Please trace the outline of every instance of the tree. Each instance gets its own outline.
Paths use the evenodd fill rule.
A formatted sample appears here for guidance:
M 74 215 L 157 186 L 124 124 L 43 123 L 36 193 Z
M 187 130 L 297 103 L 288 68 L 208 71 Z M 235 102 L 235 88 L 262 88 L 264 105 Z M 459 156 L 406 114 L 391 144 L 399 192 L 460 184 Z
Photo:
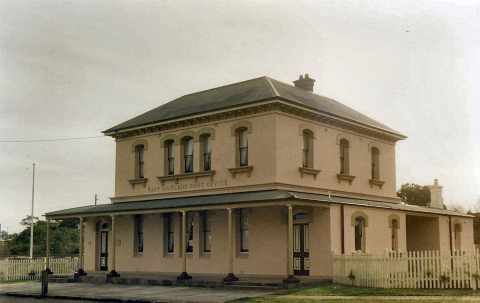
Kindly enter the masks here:
M 28 215 L 27 216 L 27 217 L 21 220 L 20 224 L 25 227 L 30 227 L 31 221 L 32 216 Z M 39 218 L 37 217 L 33 217 L 33 222 L 35 226 L 35 223 L 39 221 Z
M 50 252 L 53 254 L 78 254 L 78 245 L 79 235 L 78 222 L 66 220 L 64 221 L 53 221 L 52 219 L 50 226 Z M 17 234 L 11 234 L 9 238 L 9 242 L 8 246 L 10 254 L 23 255 L 28 255 L 30 247 L 30 216 L 28 216 L 21 221 L 26 228 L 23 231 Z M 45 255 L 46 249 L 46 242 L 47 226 L 46 221 L 39 220 L 36 217 L 37 220 L 34 224 L 33 233 L 34 231 L 34 255 Z
M 422 206 L 429 206 L 431 201 L 431 195 L 430 190 L 428 186 L 421 186 L 417 184 L 409 183 L 405 183 L 407 184 L 403 184 L 397 192 L 397 197 L 400 197 L 402 201 L 406 203 L 406 204 Z
M 1 231 L 0 238 L 2 240 L 7 240 L 8 236 L 8 233 L 5 231 Z

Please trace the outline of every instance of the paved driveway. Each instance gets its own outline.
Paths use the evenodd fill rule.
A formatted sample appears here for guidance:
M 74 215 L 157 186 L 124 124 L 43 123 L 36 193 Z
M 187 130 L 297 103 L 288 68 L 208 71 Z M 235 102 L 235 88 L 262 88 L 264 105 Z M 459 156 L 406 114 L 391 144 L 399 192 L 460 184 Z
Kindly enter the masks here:
M 150 286 L 144 285 L 127 285 L 105 284 L 75 283 L 50 283 L 47 297 L 61 299 L 91 299 L 95 300 L 102 299 L 102 301 L 122 300 L 129 301 L 136 300 L 146 302 L 166 301 L 169 302 L 223 302 L 240 298 L 262 296 L 273 293 L 272 291 L 258 290 L 248 290 L 217 288 L 179 287 Z M 0 285 L 0 296 L 11 295 L 17 294 L 23 296 L 40 296 L 41 292 L 41 286 L 40 282 L 31 282 L 27 283 Z

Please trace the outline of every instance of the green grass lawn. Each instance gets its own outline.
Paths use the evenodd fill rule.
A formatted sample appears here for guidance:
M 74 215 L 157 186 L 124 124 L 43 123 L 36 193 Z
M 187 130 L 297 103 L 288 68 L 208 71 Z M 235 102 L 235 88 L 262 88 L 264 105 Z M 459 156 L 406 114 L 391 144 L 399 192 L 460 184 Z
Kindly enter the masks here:
M 254 302 L 258 303 L 269 302 L 316 302 L 314 298 L 310 299 L 300 298 L 296 299 L 290 298 L 280 298 L 285 295 L 296 296 L 408 296 L 480 296 L 480 291 L 449 289 L 390 289 L 366 288 L 328 283 L 301 288 L 280 291 L 271 296 L 252 298 L 244 298 L 231 302 Z M 349 299 L 348 302 L 363 302 L 384 303 L 393 301 L 398 302 L 408 302 L 408 300 L 378 299 L 359 299 Z M 322 299 L 321 302 L 342 302 L 347 300 L 341 298 L 336 299 Z M 426 298 L 423 300 L 415 300 L 415 302 L 446 302 L 443 300 L 429 300 Z M 463 300 L 455 300 L 450 302 L 470 302 Z
M 452 289 L 393 289 L 371 288 L 365 288 L 352 286 L 327 283 L 303 288 L 286 290 L 276 294 L 281 295 L 290 295 L 313 296 L 480 296 L 480 291 Z
M 286 299 L 270 297 L 261 297 L 259 298 L 245 298 L 237 300 L 230 302 L 243 302 L 266 303 L 277 302 L 281 303 L 290 302 L 301 303 L 305 303 L 318 302 L 318 300 L 310 299 L 297 299 L 293 300 L 290 298 Z M 410 301 L 406 300 L 397 300 L 375 299 L 351 299 L 347 300 L 343 299 L 322 299 L 321 302 L 330 303 L 336 303 L 348 301 L 348 302 L 363 303 L 378 303 L 397 302 L 401 302 L 406 303 Z M 445 303 L 445 300 L 416 300 L 413 302 Z M 453 301 L 449 301 L 447 302 L 461 303 L 470 302 L 474 301 L 462 300 L 455 300 Z

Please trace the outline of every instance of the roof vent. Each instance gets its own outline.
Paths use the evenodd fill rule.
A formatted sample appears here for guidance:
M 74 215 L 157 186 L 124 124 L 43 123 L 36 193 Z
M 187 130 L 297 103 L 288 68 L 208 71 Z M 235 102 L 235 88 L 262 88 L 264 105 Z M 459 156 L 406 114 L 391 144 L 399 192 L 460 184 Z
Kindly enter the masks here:
M 306 73 L 304 78 L 302 75 L 300 75 L 298 80 L 292 82 L 296 85 L 294 86 L 308 91 L 313 92 L 313 88 L 315 80 L 311 78 L 310 79 L 308 73 L 307 75 Z

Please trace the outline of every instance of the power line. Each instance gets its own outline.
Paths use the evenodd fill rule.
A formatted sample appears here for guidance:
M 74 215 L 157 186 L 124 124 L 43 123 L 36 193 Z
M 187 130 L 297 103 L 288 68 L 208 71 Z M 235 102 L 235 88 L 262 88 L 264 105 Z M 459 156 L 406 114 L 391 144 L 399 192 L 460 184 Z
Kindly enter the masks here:
M 38 142 L 44 142 L 61 141 L 80 140 L 96 138 L 104 137 L 106 136 L 95 136 L 93 137 L 87 137 L 69 138 L 55 139 L 37 140 L 20 140 L 4 141 L 0 140 L 0 143 L 19 143 Z

